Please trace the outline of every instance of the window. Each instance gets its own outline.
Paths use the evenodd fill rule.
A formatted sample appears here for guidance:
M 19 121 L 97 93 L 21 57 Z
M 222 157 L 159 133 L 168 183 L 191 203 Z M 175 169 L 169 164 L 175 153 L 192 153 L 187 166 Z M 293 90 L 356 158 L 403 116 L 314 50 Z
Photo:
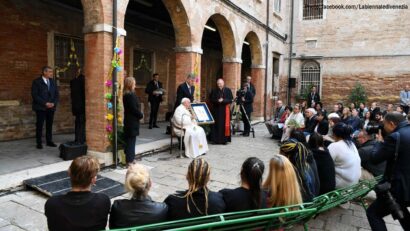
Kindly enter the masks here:
M 305 40 L 306 48 L 313 49 L 311 48 L 316 48 L 317 46 L 317 40 L 311 39 L 307 39 Z
M 307 61 L 302 65 L 301 76 L 301 87 L 300 92 L 306 92 L 306 90 L 312 86 L 316 86 L 319 91 L 320 87 L 320 66 L 317 62 L 313 61 Z
M 282 12 L 281 11 L 281 0 L 274 0 L 274 11 L 278 13 Z
M 318 19 L 322 19 L 323 17 L 323 0 L 303 0 L 303 20 L 309 20 Z
M 152 52 L 144 50 L 137 50 L 137 49 L 133 51 L 134 55 L 133 60 L 134 60 L 133 65 L 133 75 L 136 80 L 136 84 L 145 86 L 152 78 L 153 71 L 152 68 L 152 58 L 153 56 Z
M 279 60 L 280 54 L 276 53 L 273 53 L 273 62 L 272 69 L 273 67 L 272 74 L 273 72 L 272 86 L 272 90 L 273 94 L 275 94 L 279 92 Z
M 77 37 L 68 36 L 64 35 L 60 35 L 56 34 L 54 37 L 54 55 L 55 73 L 55 77 L 61 82 L 68 82 L 77 75 L 77 71 L 79 67 L 83 67 L 84 63 L 84 41 Z

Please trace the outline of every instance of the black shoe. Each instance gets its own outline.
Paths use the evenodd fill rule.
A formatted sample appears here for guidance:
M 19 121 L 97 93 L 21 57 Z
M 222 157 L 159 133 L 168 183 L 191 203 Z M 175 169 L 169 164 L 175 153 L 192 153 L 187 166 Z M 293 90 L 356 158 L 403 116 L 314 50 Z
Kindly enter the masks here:
M 245 137 L 249 137 L 251 135 L 248 133 L 243 133 L 244 138 Z
M 152 126 L 149 126 L 149 129 L 152 129 Z
M 57 147 L 57 145 L 53 142 L 48 142 L 46 145 L 50 147 Z
M 38 149 L 43 149 L 43 148 L 42 144 L 37 144 L 36 147 Z
M 157 128 L 161 128 L 159 126 L 155 125 L 152 127 Z

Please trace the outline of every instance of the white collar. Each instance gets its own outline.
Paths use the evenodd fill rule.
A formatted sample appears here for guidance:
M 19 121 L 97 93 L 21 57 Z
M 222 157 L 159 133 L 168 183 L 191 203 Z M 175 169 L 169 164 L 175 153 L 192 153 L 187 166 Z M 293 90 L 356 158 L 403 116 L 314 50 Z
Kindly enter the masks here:
M 43 80 L 47 85 L 48 79 L 43 76 L 42 77 Z

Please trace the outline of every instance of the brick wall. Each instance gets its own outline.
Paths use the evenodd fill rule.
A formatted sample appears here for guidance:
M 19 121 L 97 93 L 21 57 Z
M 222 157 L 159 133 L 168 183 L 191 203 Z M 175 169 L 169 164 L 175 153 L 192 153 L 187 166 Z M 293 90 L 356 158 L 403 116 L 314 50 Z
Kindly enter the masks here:
M 0 100 L 15 100 L 19 102 L 19 106 L 0 106 L 0 140 L 6 140 L 33 137 L 35 134 L 35 114 L 31 110 L 31 86 L 32 80 L 38 77 L 41 71 L 41 67 L 48 64 L 47 37 L 47 33 L 51 31 L 76 36 L 82 36 L 82 25 L 83 17 L 81 12 L 64 8 L 54 5 L 48 5 L 40 1 L 6 0 L 0 2 L 0 13 L 2 17 L 0 24 L 2 31 L 0 34 Z M 60 94 L 60 102 L 55 115 L 54 132 L 58 133 L 73 132 L 73 118 L 70 107 L 71 103 L 69 99 L 69 88 L 66 83 L 59 86 Z

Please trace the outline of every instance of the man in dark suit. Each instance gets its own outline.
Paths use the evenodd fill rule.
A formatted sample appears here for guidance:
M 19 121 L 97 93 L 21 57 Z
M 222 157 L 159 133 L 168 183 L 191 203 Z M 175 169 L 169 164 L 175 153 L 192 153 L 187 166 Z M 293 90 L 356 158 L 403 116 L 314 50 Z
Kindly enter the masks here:
M 77 77 L 70 81 L 71 99 L 72 109 L 72 113 L 75 117 L 75 143 L 84 144 L 85 142 L 85 79 L 81 69 L 78 69 Z
M 251 76 L 247 76 L 246 79 L 247 84 L 248 82 L 248 91 L 252 93 L 252 94 L 254 98 L 256 94 L 256 90 L 254 86 L 251 82 L 252 77 Z
M 309 108 L 305 110 L 305 125 L 304 132 L 305 136 L 311 135 L 313 133 L 316 126 L 318 122 L 316 118 L 316 113 L 317 113 L 313 108 Z
M 253 111 L 252 102 L 253 104 L 253 95 L 251 91 L 249 90 L 249 86 L 248 82 L 244 82 L 246 83 L 243 83 L 242 89 L 237 92 L 237 103 L 241 104 L 243 107 L 240 108 L 242 116 L 242 120 L 244 124 L 244 129 L 243 136 L 249 136 L 250 130 L 250 124 L 251 114 Z
M 145 91 L 146 94 L 148 94 L 148 101 L 150 104 L 150 108 L 151 108 L 150 112 L 149 125 L 149 129 L 155 128 L 159 128 L 159 126 L 157 126 L 157 117 L 160 104 L 162 101 L 162 97 L 163 93 L 162 84 L 159 80 L 159 76 L 158 72 L 153 74 L 153 78 L 147 85 Z
M 193 102 L 194 100 L 195 85 L 194 87 L 195 76 L 193 74 L 189 74 L 186 79 L 186 81 L 178 86 L 177 91 L 176 101 L 175 103 L 174 110 L 181 104 L 181 100 L 184 98 L 186 98 L 190 99 L 190 102 Z
M 315 107 L 315 104 L 318 102 L 320 102 L 320 96 L 317 92 L 317 90 L 316 86 L 312 86 L 311 91 L 308 95 L 307 106 L 308 108 Z
M 59 95 L 57 87 L 55 82 L 52 78 L 53 74 L 53 70 L 50 66 L 46 66 L 42 68 L 42 76 L 35 79 L 32 83 L 32 92 L 31 92 L 33 101 L 32 106 L 33 111 L 35 111 L 36 115 L 36 136 L 37 148 L 42 150 L 42 131 L 45 120 L 46 122 L 46 145 L 52 147 L 56 147 L 56 145 L 52 139 L 52 127 L 54 115 L 58 101 Z

